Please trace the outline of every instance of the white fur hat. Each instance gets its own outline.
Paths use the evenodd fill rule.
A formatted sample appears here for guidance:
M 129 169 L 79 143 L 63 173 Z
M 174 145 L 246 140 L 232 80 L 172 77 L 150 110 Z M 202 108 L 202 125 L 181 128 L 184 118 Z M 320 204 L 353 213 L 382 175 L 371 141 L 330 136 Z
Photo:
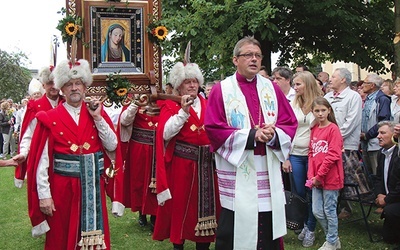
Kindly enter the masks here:
M 28 90 L 28 94 L 30 95 L 34 95 L 32 94 L 39 92 L 42 94 L 46 93 L 45 92 L 44 87 L 43 89 L 42 83 L 37 80 L 38 79 L 33 78 L 32 79 L 29 84 Z
M 180 85 L 181 85 L 184 80 L 189 79 L 196 78 L 198 81 L 200 86 L 204 84 L 204 79 L 198 65 L 194 63 L 189 63 L 185 65 L 181 62 L 179 62 L 175 64 L 170 73 L 169 81 L 176 90 Z
M 50 66 L 48 67 L 44 67 L 40 70 L 39 75 L 39 80 L 41 83 L 45 84 L 51 81 L 54 81 L 54 76 L 53 72 L 54 66 Z
M 66 60 L 65 60 L 61 62 L 56 66 L 53 75 L 54 73 L 54 78 L 55 88 L 61 89 L 69 80 L 81 78 L 82 82 L 88 87 L 92 84 L 93 80 L 89 64 L 87 60 L 81 59 L 74 64 L 73 66 L 70 61 Z

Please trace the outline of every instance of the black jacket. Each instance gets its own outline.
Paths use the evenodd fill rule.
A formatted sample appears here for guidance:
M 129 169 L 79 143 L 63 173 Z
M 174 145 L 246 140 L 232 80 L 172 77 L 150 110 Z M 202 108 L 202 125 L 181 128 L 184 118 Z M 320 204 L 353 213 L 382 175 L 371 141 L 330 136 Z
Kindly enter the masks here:
M 9 122 L 9 120 L 7 116 L 2 112 L 4 111 L 1 111 L 0 114 L 0 121 L 1 133 L 6 134 L 8 134 L 10 130 L 11 126 Z
M 374 185 L 374 191 L 376 195 L 381 194 L 385 194 L 386 196 L 385 201 L 387 204 L 400 202 L 400 163 L 399 150 L 397 145 L 393 151 L 389 165 L 387 185 L 389 192 L 387 195 L 384 184 L 384 167 L 385 155 L 380 151 L 378 155 L 378 159 L 377 174 L 375 178 Z

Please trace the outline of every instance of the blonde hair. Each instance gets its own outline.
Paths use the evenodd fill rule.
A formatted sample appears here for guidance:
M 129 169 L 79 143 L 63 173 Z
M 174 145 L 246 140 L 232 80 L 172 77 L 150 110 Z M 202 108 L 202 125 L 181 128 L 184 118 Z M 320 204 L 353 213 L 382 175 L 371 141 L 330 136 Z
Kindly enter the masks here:
M 0 108 L 3 110 L 8 110 L 10 107 L 10 105 L 8 101 L 5 101 L 1 103 Z
M 293 83 L 297 77 L 303 81 L 305 85 L 304 94 L 302 95 L 296 95 L 293 102 L 293 105 L 304 109 L 308 111 L 311 111 L 311 109 L 313 101 L 316 97 L 323 96 L 323 93 L 320 87 L 317 83 L 313 74 L 308 71 L 302 71 L 304 72 L 299 72 L 294 75 L 293 78 Z

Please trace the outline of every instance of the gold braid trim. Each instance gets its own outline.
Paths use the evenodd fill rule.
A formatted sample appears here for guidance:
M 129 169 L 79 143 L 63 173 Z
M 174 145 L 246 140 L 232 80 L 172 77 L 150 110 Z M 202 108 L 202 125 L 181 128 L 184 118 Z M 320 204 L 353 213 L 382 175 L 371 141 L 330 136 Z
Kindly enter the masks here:
M 210 217 L 200 218 L 199 218 L 198 222 L 195 228 L 195 236 L 210 236 L 215 234 L 215 231 L 217 227 L 217 224 L 215 216 L 208 216 Z
M 85 232 L 81 231 L 81 239 L 78 244 L 78 246 L 80 246 L 82 250 L 96 250 L 107 249 L 104 239 L 104 235 L 101 230 L 94 230 L 96 231 Z
M 148 187 L 151 189 L 151 193 L 156 193 L 156 178 L 151 178 L 151 181 Z

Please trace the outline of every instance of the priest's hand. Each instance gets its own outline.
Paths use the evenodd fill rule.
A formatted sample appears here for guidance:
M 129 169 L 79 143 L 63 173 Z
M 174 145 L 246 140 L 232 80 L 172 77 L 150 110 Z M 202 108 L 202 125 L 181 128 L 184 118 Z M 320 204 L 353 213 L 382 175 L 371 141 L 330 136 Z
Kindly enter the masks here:
M 263 127 L 257 129 L 255 136 L 255 140 L 259 142 L 267 143 L 268 142 L 273 138 L 274 138 L 275 132 L 275 125 L 271 124 L 263 124 Z
M 53 212 L 56 211 L 53 200 L 52 198 L 44 198 L 46 199 L 41 199 L 39 200 L 39 204 L 41 212 L 49 216 L 53 216 Z

